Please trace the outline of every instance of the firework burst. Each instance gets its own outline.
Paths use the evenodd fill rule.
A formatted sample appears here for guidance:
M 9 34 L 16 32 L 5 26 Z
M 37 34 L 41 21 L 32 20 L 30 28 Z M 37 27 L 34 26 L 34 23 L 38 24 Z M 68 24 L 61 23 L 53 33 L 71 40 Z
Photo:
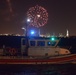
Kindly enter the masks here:
M 29 24 L 36 27 L 40 27 L 45 25 L 47 23 L 48 19 L 48 15 L 47 10 L 40 6 L 36 5 L 35 7 L 31 7 L 27 12 L 27 18 L 31 19 L 30 20 L 30 23 Z

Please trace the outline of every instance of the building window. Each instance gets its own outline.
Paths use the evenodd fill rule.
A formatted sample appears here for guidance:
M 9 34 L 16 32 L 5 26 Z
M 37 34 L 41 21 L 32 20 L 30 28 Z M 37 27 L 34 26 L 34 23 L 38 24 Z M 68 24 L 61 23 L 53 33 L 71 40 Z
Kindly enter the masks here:
M 47 44 L 49 46 L 55 46 L 56 42 L 54 41 L 48 41 Z
M 25 45 L 25 39 L 22 40 L 22 45 Z
M 45 46 L 45 41 L 37 41 L 37 46 Z
M 30 46 L 35 46 L 35 41 L 30 41 Z

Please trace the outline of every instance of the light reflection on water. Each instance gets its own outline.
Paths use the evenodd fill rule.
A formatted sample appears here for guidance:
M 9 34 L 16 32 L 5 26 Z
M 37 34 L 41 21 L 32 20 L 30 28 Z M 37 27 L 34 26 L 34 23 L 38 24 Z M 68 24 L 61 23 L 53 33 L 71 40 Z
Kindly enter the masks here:
M 51 65 L 0 65 L 0 75 L 76 75 L 76 71 L 75 73 L 76 69 L 76 65 L 68 64 L 59 64 L 61 65 L 57 64 L 55 65 L 53 64 Z

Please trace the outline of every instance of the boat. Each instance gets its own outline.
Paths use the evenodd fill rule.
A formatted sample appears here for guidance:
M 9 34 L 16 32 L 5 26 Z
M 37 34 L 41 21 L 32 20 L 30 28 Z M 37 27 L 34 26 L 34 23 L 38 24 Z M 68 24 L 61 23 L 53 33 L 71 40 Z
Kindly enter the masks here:
M 25 38 L 22 38 L 21 41 L 21 52 L 22 54 L 27 53 L 28 53 L 28 56 L 37 57 L 45 57 L 54 56 L 65 55 L 70 54 L 70 51 L 67 49 L 58 47 L 57 44 L 59 43 L 60 39 L 53 37 L 49 38 L 30 38 L 28 41 L 29 46 L 28 44 L 29 48 L 28 46 L 28 52 L 26 49 L 26 46 L 24 43 L 25 42 Z M 27 51 L 26 53 L 25 51 L 25 49 Z M 56 40 L 51 40 L 54 39 Z
M 59 63 L 57 64 L 69 63 L 75 60 L 76 60 L 76 54 L 71 54 L 70 50 L 64 48 L 60 48 L 57 44 L 58 44 L 61 38 L 53 37 L 48 38 L 42 37 L 31 37 L 27 38 L 23 37 L 20 39 L 20 46 L 21 44 L 20 48 L 10 47 L 6 45 L 4 44 L 6 43 L 1 44 L 4 46 L 0 49 L 0 64 L 55 64 Z M 12 42 L 10 41 L 13 45 L 14 45 L 13 40 Z M 8 43 L 9 41 L 10 40 L 8 40 L 6 39 Z M 15 43 L 17 42 L 15 41 L 14 41 Z

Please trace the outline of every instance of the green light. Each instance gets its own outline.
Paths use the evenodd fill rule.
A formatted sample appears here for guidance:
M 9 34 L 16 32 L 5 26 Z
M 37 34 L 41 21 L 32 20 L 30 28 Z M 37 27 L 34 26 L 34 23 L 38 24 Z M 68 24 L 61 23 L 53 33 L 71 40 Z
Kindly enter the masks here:
M 54 41 L 55 39 L 56 38 L 52 37 L 51 40 Z

